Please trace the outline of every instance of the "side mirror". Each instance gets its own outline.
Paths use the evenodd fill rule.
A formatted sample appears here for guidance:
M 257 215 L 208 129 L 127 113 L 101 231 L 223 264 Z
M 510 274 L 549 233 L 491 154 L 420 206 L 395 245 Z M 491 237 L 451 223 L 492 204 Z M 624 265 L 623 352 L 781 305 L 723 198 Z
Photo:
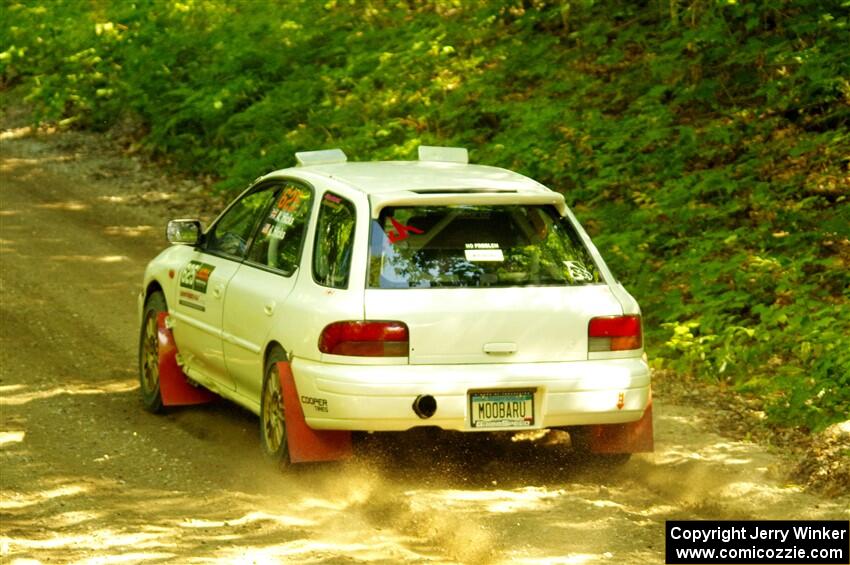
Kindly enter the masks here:
M 200 242 L 202 234 L 202 229 L 201 222 L 196 219 L 177 219 L 168 222 L 166 230 L 166 237 L 169 242 L 173 244 L 178 244 L 195 245 Z

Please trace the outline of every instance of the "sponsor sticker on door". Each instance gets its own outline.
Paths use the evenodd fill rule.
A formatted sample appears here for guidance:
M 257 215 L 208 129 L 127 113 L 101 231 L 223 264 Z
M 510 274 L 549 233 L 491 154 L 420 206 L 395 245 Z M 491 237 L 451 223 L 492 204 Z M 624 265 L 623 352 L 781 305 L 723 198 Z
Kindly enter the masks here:
M 205 294 L 207 290 L 209 279 L 215 269 L 215 266 L 197 261 L 192 260 L 188 263 L 181 273 L 179 283 L 181 287 Z

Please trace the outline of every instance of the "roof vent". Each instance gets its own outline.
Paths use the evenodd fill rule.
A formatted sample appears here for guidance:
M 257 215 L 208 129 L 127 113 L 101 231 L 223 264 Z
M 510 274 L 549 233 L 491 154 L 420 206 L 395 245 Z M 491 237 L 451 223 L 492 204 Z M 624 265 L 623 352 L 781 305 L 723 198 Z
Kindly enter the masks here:
M 347 162 L 347 156 L 342 150 L 338 148 L 333 149 L 301 152 L 296 152 L 295 156 L 299 167 L 300 166 L 321 165 L 343 163 Z
M 466 164 L 469 162 L 468 156 L 468 152 L 466 148 L 454 147 L 420 146 L 418 149 L 418 156 L 420 161 L 427 161 L 446 162 Z

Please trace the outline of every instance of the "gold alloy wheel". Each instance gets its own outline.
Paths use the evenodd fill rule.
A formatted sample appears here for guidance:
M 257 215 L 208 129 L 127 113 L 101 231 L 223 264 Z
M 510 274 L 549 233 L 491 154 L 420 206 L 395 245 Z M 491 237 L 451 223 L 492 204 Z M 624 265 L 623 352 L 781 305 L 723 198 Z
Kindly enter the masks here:
M 266 446 L 270 453 L 274 453 L 279 450 L 284 440 L 284 415 L 279 374 L 276 362 L 269 367 L 266 386 L 263 397 L 262 423 Z
M 159 365 L 158 342 L 157 313 L 155 310 L 151 310 L 146 317 L 142 356 L 142 385 L 146 394 L 151 394 L 156 391 L 159 381 Z

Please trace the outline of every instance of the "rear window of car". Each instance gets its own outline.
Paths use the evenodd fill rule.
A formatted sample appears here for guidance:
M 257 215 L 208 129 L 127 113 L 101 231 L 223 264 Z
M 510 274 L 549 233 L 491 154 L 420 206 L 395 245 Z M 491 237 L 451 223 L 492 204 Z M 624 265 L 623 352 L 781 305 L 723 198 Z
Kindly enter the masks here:
M 599 270 L 569 220 L 562 218 L 549 206 L 460 206 L 386 207 L 371 224 L 368 287 L 373 288 L 492 287 L 591 284 L 600 282 Z

